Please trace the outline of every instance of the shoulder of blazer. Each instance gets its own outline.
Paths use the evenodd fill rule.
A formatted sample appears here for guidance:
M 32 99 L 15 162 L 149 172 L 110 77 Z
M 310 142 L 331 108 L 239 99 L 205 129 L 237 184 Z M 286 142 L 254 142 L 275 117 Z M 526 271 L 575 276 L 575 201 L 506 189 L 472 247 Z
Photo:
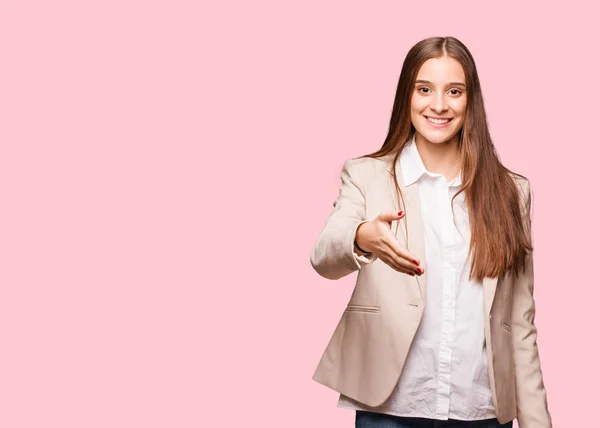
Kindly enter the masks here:
M 378 158 L 366 157 L 349 158 L 345 163 L 350 166 L 360 165 L 361 169 L 368 165 L 379 168 L 384 168 L 388 165 L 390 160 L 390 155 Z
M 352 175 L 361 181 L 363 188 L 366 188 L 373 179 L 380 176 L 387 177 L 389 174 L 389 167 L 392 157 L 388 155 L 379 158 L 363 157 L 348 159 L 344 164 L 344 168 Z
M 517 185 L 517 190 L 519 191 L 521 211 L 523 216 L 526 220 L 530 220 L 531 195 L 531 191 L 530 182 L 525 176 L 515 173 L 511 172 L 509 173 Z
M 525 187 L 529 182 L 528 178 L 520 174 L 515 172 L 509 171 L 509 175 L 512 177 L 515 182 L 523 187 Z
M 517 190 L 519 190 L 521 194 L 525 199 L 526 197 L 530 187 L 530 183 L 528 179 L 524 176 L 520 174 L 512 172 L 509 172 L 509 174 L 513 179 L 517 185 Z

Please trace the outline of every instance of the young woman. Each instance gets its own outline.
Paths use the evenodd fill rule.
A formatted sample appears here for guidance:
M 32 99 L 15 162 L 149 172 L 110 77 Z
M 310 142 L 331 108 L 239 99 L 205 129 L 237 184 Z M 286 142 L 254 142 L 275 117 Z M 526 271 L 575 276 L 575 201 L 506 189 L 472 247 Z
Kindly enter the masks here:
M 531 231 L 531 194 L 529 180 L 501 165 L 489 134 L 480 83 L 472 54 L 454 37 L 432 37 L 419 42 L 408 52 L 400 75 L 387 138 L 378 152 L 345 161 L 341 174 L 342 185 L 334 207 L 311 252 L 311 264 L 322 277 L 335 280 L 358 270 L 357 281 L 349 302 L 312 378 L 340 393 L 338 406 L 356 410 L 356 427 L 481 427 L 511 427 L 515 417 L 521 428 L 552 428 L 543 381 L 534 321 L 533 266 Z

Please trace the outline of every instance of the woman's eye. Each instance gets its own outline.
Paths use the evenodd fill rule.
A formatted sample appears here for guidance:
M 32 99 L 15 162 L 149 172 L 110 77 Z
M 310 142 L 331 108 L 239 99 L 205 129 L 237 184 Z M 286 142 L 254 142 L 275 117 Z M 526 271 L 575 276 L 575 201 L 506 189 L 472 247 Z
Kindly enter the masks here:
M 463 92 L 461 90 L 457 89 L 452 89 L 449 91 L 453 94 L 451 95 L 459 95 Z M 425 87 L 421 87 L 417 89 L 423 93 L 427 93 L 431 92 L 429 88 Z

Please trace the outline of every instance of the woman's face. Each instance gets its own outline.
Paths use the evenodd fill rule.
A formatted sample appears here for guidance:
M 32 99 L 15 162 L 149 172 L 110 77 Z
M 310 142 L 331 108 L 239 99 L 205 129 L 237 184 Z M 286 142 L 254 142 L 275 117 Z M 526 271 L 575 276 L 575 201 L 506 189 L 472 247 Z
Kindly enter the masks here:
M 462 66 L 457 60 L 447 57 L 432 58 L 424 62 L 417 75 L 411 101 L 411 121 L 417 132 L 417 138 L 420 136 L 429 142 L 436 144 L 448 142 L 454 139 L 458 140 L 458 133 L 463 124 L 466 113 L 467 101 L 465 75 Z M 433 124 L 430 118 L 440 118 L 444 121 L 437 120 Z

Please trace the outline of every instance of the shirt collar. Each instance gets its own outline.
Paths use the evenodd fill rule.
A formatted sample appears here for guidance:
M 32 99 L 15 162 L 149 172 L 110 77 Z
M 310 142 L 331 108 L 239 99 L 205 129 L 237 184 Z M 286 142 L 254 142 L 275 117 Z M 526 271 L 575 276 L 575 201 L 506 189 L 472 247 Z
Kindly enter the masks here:
M 439 173 L 433 173 L 427 170 L 423 162 L 419 152 L 416 146 L 415 139 L 416 134 L 413 134 L 412 138 L 404 147 L 400 157 L 400 163 L 403 181 L 405 187 L 409 186 L 419 180 L 424 173 L 432 177 L 444 176 Z M 453 187 L 462 185 L 461 173 L 459 172 L 458 176 L 448 183 L 448 186 Z

